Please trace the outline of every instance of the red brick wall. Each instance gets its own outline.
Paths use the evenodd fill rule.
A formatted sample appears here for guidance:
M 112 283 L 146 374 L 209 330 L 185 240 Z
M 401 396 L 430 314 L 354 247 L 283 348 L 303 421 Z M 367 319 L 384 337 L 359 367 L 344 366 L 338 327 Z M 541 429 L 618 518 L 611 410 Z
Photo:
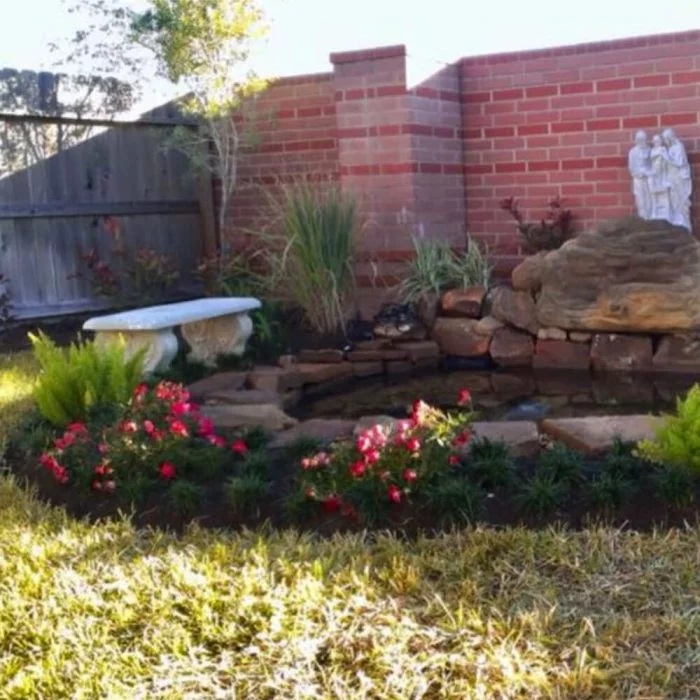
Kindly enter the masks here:
M 333 72 L 278 80 L 260 99 L 257 149 L 242 158 L 241 181 L 229 227 L 233 236 L 253 223 L 265 200 L 263 190 L 277 178 L 305 174 L 335 178 L 357 195 L 364 222 L 358 241 L 357 270 L 362 308 L 369 314 L 385 297 L 382 290 L 399 282 L 405 260 L 411 253 L 411 235 L 436 236 L 462 247 L 467 231 L 487 244 L 499 275 L 506 275 L 523 255 L 513 221 L 498 206 L 503 197 L 517 197 L 527 219 L 541 218 L 548 201 L 558 195 L 573 212 L 579 229 L 606 217 L 632 213 L 633 205 L 626 160 L 635 130 L 645 128 L 650 134 L 671 125 L 684 143 L 695 168 L 696 192 L 700 186 L 700 47 L 700 30 L 686 33 L 464 59 L 442 69 L 415 88 L 407 89 L 405 47 L 395 46 L 332 55 Z M 700 215 L 694 206 L 696 230 L 700 230 Z
M 643 127 L 650 136 L 666 126 L 672 126 L 684 144 L 695 167 L 695 192 L 700 184 L 700 168 L 696 156 L 700 143 L 700 32 L 650 37 L 527 52 L 462 59 L 462 105 L 464 124 L 466 211 L 467 230 L 487 242 L 503 271 L 517 263 L 521 253 L 511 218 L 497 206 L 502 198 L 514 195 L 520 202 L 528 220 L 542 217 L 547 201 L 558 194 L 576 216 L 578 229 L 604 218 L 632 213 L 634 208 L 626 162 L 635 131 Z M 695 206 L 695 228 L 700 231 L 700 215 Z

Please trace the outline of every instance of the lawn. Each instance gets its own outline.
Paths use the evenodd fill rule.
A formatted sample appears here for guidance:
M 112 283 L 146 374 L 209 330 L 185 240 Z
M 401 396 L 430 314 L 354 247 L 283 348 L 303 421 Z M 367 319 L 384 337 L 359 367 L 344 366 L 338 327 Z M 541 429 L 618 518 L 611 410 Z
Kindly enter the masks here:
M 323 539 L 290 531 L 220 532 L 192 527 L 183 537 L 135 529 L 124 521 L 90 525 L 42 504 L 9 477 L 0 478 L 0 698 L 64 697 L 381 698 L 691 698 L 700 696 L 700 579 L 697 575 L 700 528 L 644 534 L 600 528 L 580 531 L 472 528 L 408 542 L 389 536 L 346 535 Z M 33 366 L 26 354 L 0 360 L 0 434 L 27 403 Z

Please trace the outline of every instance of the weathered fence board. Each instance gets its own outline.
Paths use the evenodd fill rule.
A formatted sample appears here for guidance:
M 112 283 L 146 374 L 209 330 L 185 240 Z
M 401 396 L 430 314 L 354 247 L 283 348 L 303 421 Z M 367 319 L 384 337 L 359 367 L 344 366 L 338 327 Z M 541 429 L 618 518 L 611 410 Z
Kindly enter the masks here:
M 128 252 L 146 248 L 168 255 L 180 272 L 181 285 L 190 285 L 192 269 L 210 243 L 201 236 L 203 221 L 210 228 L 211 211 L 210 192 L 192 172 L 184 155 L 168 146 L 168 138 L 177 122 L 168 109 L 154 111 L 139 121 L 104 119 L 91 115 L 83 119 L 59 114 L 3 112 L 0 102 L 0 271 L 8 278 L 15 316 L 23 318 L 91 310 L 105 304 L 93 295 L 88 278 L 74 273 L 85 270 L 83 255 L 92 248 L 99 251 L 101 258 L 118 266 L 120 260 L 114 260 L 115 238 Z

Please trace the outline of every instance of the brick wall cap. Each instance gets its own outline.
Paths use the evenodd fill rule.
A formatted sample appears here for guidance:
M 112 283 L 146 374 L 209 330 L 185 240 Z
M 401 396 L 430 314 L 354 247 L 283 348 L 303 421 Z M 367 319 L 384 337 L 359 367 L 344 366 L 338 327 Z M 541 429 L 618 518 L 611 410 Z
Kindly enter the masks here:
M 337 52 L 331 53 L 329 58 L 331 63 L 335 65 L 340 64 L 404 56 L 406 55 L 406 45 L 394 45 L 344 52 Z

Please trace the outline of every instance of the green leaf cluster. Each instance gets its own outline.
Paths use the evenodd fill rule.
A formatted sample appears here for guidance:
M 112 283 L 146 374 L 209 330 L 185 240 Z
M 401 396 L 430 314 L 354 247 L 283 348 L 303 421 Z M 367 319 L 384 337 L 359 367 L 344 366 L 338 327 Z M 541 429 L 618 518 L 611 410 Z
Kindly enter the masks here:
M 46 334 L 29 334 L 35 357 L 41 368 L 34 390 L 34 400 L 42 415 L 50 422 L 60 427 L 75 421 L 86 421 L 91 408 L 105 404 L 123 405 L 127 402 L 141 375 L 145 350 L 140 351 L 127 359 L 123 341 L 116 341 L 98 346 L 93 342 L 75 342 L 67 348 L 59 348 Z

